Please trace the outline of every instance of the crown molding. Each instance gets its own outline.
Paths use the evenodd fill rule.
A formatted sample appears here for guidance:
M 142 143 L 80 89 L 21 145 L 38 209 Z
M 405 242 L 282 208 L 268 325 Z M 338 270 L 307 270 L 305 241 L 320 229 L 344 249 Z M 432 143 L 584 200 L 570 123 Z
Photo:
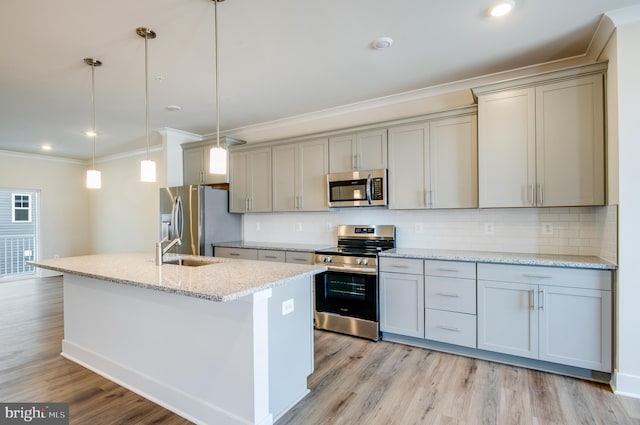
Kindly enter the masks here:
M 0 156 L 7 157 L 11 157 L 27 159 L 40 160 L 52 162 L 66 163 L 80 165 L 85 165 L 88 161 L 80 159 L 75 159 L 60 157 L 38 154 L 19 152 L 16 151 L 0 150 Z

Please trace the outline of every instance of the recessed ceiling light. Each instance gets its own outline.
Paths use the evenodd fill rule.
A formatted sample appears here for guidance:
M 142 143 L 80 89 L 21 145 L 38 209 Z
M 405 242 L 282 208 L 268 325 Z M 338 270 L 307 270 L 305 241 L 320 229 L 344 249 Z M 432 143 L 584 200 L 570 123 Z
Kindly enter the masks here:
M 88 130 L 84 132 L 85 135 L 89 137 L 93 137 L 97 135 L 98 134 L 94 131 L 92 130 Z
M 41 147 L 42 150 L 46 151 L 50 151 L 52 149 L 51 145 L 45 144 L 44 143 Z
M 500 17 L 510 13 L 513 8 L 516 4 L 511 0 L 504 0 L 506 1 L 501 1 L 495 4 L 491 7 L 489 12 L 491 16 L 496 17 Z
M 377 49 L 382 49 L 387 48 L 393 45 L 393 39 L 389 37 L 379 37 L 371 43 L 372 48 Z
M 166 109 L 170 111 L 179 111 L 183 108 L 177 105 L 169 105 L 165 107 L 167 108 Z

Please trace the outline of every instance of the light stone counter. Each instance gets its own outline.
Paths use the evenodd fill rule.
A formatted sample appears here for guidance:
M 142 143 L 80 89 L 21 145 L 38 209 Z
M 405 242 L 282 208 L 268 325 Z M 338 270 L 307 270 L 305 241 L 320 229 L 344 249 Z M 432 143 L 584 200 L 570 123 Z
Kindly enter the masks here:
M 182 255 L 181 258 L 199 260 L 209 264 L 195 267 L 166 264 L 172 256 L 165 256 L 165 264 L 156 267 L 153 253 L 123 253 L 116 254 L 93 255 L 44 260 L 30 263 L 41 268 L 144 288 L 221 302 L 232 301 L 259 291 L 281 285 L 299 277 L 310 277 L 326 270 L 327 267 L 284 263 L 261 262 L 257 261 Z
M 491 263 L 522 265 L 544 266 L 609 270 L 613 270 L 617 269 L 617 265 L 595 256 L 556 255 L 516 253 L 492 252 L 425 249 L 397 248 L 380 253 L 380 257 L 409 258 L 418 259 L 460 261 L 470 262 Z
M 329 248 L 333 246 L 328 244 L 323 245 L 321 244 L 310 244 L 288 243 L 257 242 L 245 241 L 234 241 L 230 242 L 215 243 L 214 246 L 221 247 L 255 249 L 275 250 L 282 251 L 314 252 L 318 250 Z

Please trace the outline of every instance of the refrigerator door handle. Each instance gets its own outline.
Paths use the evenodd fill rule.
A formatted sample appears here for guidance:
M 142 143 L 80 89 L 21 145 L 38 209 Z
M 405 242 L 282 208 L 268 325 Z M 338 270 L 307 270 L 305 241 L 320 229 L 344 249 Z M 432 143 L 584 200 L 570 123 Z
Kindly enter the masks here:
M 184 231 L 184 215 L 183 204 L 181 196 L 178 196 L 176 200 L 176 224 L 177 238 L 182 240 Z

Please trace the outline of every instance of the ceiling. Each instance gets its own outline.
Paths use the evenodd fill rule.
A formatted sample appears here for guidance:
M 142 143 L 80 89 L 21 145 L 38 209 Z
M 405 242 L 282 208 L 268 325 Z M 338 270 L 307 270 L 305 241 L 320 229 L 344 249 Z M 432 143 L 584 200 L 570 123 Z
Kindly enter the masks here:
M 517 0 L 512 14 L 498 19 L 486 15 L 492 0 L 453 0 L 436 2 L 421 0 L 328 0 L 321 2 L 297 0 L 229 0 L 218 4 L 221 131 L 229 130 L 486 74 L 584 54 L 604 12 L 640 3 L 636 0 Z M 214 81 L 214 3 L 210 0 L 68 0 L 62 1 L 23 0 L 0 2 L 0 149 L 78 159 L 91 157 L 91 141 L 84 133 L 91 123 L 91 68 L 82 61 L 89 56 L 105 63 L 95 70 L 96 98 L 97 157 L 145 147 L 144 39 L 135 34 L 136 27 L 147 26 L 157 31 L 157 39 L 149 41 L 150 128 L 167 127 L 201 135 L 214 133 L 216 120 Z M 371 49 L 371 42 L 379 36 L 393 37 L 394 46 L 383 50 Z M 45 154 L 40 147 L 48 143 L 53 149 Z M 182 107 L 178 112 L 166 109 L 169 104 Z

